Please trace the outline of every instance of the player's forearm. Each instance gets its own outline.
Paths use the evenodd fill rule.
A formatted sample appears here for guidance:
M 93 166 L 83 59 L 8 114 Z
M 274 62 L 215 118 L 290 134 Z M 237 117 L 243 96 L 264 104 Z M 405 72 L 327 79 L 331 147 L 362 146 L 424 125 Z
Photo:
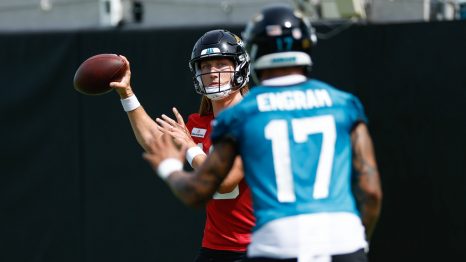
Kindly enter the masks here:
M 242 161 L 240 157 L 238 155 L 235 160 L 232 168 L 225 179 L 224 179 L 219 188 L 217 191 L 222 194 L 229 193 L 233 191 L 238 185 L 243 178 L 244 176 Z
M 200 207 L 205 205 L 208 200 L 212 197 L 219 182 L 211 179 L 207 179 L 203 178 L 199 179 L 195 179 L 195 175 L 192 173 L 188 173 L 183 171 L 179 171 L 172 174 L 168 177 L 166 181 L 169 186 L 176 196 L 185 204 L 191 207 Z
M 364 123 L 359 123 L 353 130 L 351 135 L 353 151 L 353 169 L 357 172 L 358 176 L 357 188 L 354 192 L 362 215 L 362 220 L 366 229 L 366 233 L 368 240 L 371 237 L 378 219 L 380 213 L 382 202 L 382 192 L 380 180 L 380 176 L 378 171 L 372 140 L 369 134 L 367 127 Z
M 157 139 L 163 134 L 157 129 L 157 125 L 153 119 L 147 114 L 142 106 L 141 106 L 132 111 L 128 112 L 128 117 L 134 134 L 138 142 L 142 148 L 146 151 L 150 150 L 149 144 L 155 139 Z
M 356 169 L 359 173 L 359 181 L 358 186 L 360 191 L 359 193 L 358 200 L 362 217 L 362 221 L 365 227 L 367 239 L 370 240 L 380 214 L 382 203 L 382 191 L 380 183 L 380 178 L 378 170 L 375 163 L 364 162 L 364 163 L 356 167 Z
M 232 168 L 217 190 L 217 192 L 222 194 L 227 193 L 229 193 L 235 189 L 243 178 L 244 174 L 243 176 L 242 162 L 240 157 L 236 157 L 235 161 Z M 192 166 L 194 170 L 198 170 L 201 165 L 203 164 L 207 157 L 208 156 L 204 154 L 200 154 L 193 158 L 191 165 Z
M 180 171 L 170 175 L 166 180 L 173 191 L 185 204 L 194 207 L 202 206 L 212 197 L 233 166 L 236 156 L 235 146 L 229 140 L 225 140 L 218 143 L 212 153 L 206 159 L 200 167 L 194 173 L 188 173 Z
M 376 193 L 369 195 L 366 194 L 363 198 L 360 204 L 360 210 L 361 212 L 363 225 L 365 226 L 366 234 L 367 239 L 370 240 L 374 231 L 380 214 L 382 202 L 382 197 L 381 193 Z
M 379 173 L 375 163 L 371 164 L 367 162 L 363 164 L 354 166 L 359 174 L 358 179 L 358 188 L 355 192 L 362 218 L 362 221 L 365 227 L 366 231 L 366 236 L 368 240 L 370 240 L 378 220 L 380 214 L 382 203 L 382 191 L 380 183 Z

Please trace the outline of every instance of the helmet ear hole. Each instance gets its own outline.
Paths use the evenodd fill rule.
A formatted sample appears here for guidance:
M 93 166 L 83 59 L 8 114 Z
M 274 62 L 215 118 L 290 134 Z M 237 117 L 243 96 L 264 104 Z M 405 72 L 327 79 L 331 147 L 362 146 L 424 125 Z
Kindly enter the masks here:
M 239 72 L 235 72 L 234 75 L 233 79 L 234 85 L 234 89 L 238 89 L 241 88 L 244 81 L 244 79 Z

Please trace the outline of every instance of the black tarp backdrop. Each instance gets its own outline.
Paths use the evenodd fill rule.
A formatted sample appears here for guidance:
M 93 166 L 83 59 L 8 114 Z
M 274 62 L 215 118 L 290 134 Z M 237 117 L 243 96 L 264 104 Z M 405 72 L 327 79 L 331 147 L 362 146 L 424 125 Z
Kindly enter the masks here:
M 194 92 L 187 64 L 193 42 L 209 28 L 192 28 L 0 34 L 0 78 L 2 82 L 0 101 L 0 261 L 72 261 L 81 262 L 104 261 L 191 261 L 199 247 L 204 219 L 204 211 L 185 208 L 153 173 L 141 157 L 142 149 L 137 145 L 116 93 L 95 97 L 82 96 L 72 89 L 74 70 L 88 57 L 100 53 L 122 53 L 130 59 L 133 73 L 132 84 L 141 102 L 151 116 L 170 112 L 171 106 L 177 106 L 184 115 L 197 110 L 199 98 Z M 466 24 L 463 20 L 454 22 L 381 25 L 354 25 L 334 36 L 327 26 L 318 26 L 318 32 L 323 34 L 313 54 L 315 77 L 359 96 L 366 108 L 374 141 L 383 182 L 384 194 L 383 212 L 371 246 L 371 261 L 438 261 L 453 257 L 460 261 L 466 257 L 461 251 L 466 243 L 466 172 L 465 155 L 466 111 L 463 107 L 466 96 Z M 225 27 L 239 34 L 241 27 Z

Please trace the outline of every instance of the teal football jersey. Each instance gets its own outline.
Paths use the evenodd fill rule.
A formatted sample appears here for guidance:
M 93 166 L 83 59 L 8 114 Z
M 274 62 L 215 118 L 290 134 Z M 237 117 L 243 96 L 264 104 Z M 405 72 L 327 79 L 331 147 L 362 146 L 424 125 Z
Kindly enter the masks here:
M 266 223 L 283 217 L 324 212 L 348 212 L 358 214 L 355 200 L 351 191 L 352 167 L 351 130 L 358 121 L 367 122 L 362 105 L 356 97 L 317 80 L 310 80 L 296 85 L 272 87 L 258 86 L 251 90 L 240 103 L 221 112 L 214 122 L 212 137 L 214 143 L 223 137 L 232 137 L 237 143 L 243 162 L 246 180 L 252 191 L 253 203 L 256 219 L 256 230 Z

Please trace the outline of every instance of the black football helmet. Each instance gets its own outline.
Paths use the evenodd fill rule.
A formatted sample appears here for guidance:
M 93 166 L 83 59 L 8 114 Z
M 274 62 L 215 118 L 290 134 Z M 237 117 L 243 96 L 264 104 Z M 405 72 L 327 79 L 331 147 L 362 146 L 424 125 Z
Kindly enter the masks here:
M 265 8 L 250 21 L 242 34 L 246 48 L 251 58 L 252 66 L 252 70 L 251 75 L 258 84 L 257 72 L 264 69 L 295 66 L 303 66 L 310 70 L 312 63 L 310 55 L 311 50 L 317 42 L 317 38 L 314 29 L 307 18 L 300 12 L 291 8 L 287 5 L 279 4 L 274 4 Z
M 219 29 L 207 32 L 197 41 L 193 48 L 191 58 L 189 62 L 189 68 L 193 75 L 193 80 L 195 89 L 198 94 L 206 95 L 208 97 L 213 100 L 225 97 L 232 92 L 244 87 L 249 82 L 250 64 L 250 60 L 245 48 L 242 40 L 234 34 L 226 30 Z M 235 65 L 235 68 L 231 82 L 227 87 L 222 87 L 220 86 L 216 89 L 207 91 L 201 79 L 201 72 L 199 64 L 203 59 L 212 58 L 214 57 L 229 58 L 233 60 Z

